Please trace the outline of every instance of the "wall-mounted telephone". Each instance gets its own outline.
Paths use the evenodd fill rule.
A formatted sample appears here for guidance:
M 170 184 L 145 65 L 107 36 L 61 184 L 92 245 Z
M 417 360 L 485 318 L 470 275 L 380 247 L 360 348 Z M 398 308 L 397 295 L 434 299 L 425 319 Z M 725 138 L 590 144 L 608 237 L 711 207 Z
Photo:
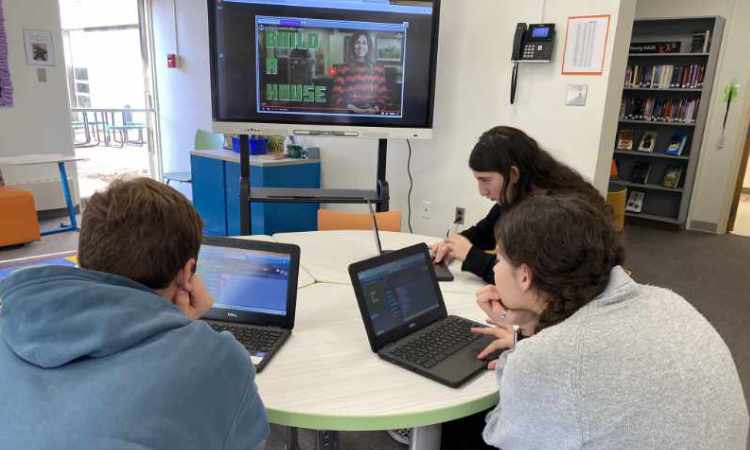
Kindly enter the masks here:
M 534 24 L 518 23 L 516 28 L 513 45 L 512 61 L 529 62 L 550 62 L 554 46 L 555 28 L 555 24 L 550 23 L 546 24 Z
M 543 24 L 534 24 L 518 23 L 516 29 L 514 37 L 511 59 L 514 64 L 512 75 L 510 103 L 513 104 L 515 99 L 519 63 L 547 63 L 551 62 L 554 46 L 555 28 L 555 24 L 551 23 Z

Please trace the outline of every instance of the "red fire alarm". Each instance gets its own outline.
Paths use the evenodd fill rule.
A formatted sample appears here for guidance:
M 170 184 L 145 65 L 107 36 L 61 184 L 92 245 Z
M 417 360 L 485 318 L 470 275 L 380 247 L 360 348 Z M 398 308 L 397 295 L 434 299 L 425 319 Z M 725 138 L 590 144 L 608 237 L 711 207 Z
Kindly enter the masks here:
M 177 68 L 177 58 L 178 58 L 176 54 L 171 53 L 167 55 L 167 64 L 168 68 Z

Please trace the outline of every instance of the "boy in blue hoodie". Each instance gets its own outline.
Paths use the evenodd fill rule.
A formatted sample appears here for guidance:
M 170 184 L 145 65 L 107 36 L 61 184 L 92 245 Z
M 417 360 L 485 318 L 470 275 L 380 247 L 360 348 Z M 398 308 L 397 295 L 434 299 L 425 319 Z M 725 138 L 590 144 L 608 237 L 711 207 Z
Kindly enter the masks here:
M 202 221 L 188 201 L 174 189 L 147 178 L 112 182 L 108 190 L 92 196 L 83 214 L 78 253 L 80 268 L 48 266 L 22 270 L 0 282 L 0 449 L 218 449 L 261 449 L 268 434 L 268 422 L 254 380 L 256 374 L 244 348 L 228 333 L 215 333 L 207 324 L 196 320 L 214 303 L 195 271 L 202 231 Z

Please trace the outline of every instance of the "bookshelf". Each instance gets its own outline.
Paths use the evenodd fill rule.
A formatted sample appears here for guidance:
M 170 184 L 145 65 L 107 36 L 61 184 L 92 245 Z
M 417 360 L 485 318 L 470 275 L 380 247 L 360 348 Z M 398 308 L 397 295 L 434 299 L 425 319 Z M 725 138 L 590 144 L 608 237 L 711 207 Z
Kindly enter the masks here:
M 674 155 L 669 155 L 662 153 L 655 153 L 643 152 L 628 150 L 615 150 L 615 155 L 629 155 L 635 157 L 658 158 L 678 160 L 688 160 L 690 156 Z
M 629 193 L 640 192 L 644 194 L 641 211 L 626 211 L 626 217 L 672 224 L 684 229 L 687 219 L 713 85 L 724 28 L 724 19 L 717 16 L 650 19 L 638 19 L 634 22 L 617 134 L 613 156 L 619 174 L 609 181 L 626 187 Z M 642 141 L 651 151 L 637 151 Z M 666 150 L 670 148 L 682 148 L 678 155 Z M 679 182 L 674 186 L 675 174 L 679 174 Z M 709 38 L 704 46 L 707 31 Z

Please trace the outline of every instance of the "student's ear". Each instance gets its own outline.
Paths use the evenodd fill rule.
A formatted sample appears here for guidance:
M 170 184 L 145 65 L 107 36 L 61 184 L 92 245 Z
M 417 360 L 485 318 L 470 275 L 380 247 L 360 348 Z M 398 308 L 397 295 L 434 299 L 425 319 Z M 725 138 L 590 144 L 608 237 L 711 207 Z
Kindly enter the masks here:
M 192 292 L 192 282 L 193 276 L 195 272 L 196 262 L 195 258 L 190 258 L 180 270 L 177 277 L 177 285 L 182 289 L 188 292 Z
M 516 271 L 516 281 L 520 289 L 524 292 L 530 290 L 532 286 L 533 274 L 530 268 L 527 264 L 521 264 Z
M 510 171 L 510 182 L 511 184 L 515 184 L 519 181 L 520 177 L 520 171 L 517 166 L 511 166 Z

